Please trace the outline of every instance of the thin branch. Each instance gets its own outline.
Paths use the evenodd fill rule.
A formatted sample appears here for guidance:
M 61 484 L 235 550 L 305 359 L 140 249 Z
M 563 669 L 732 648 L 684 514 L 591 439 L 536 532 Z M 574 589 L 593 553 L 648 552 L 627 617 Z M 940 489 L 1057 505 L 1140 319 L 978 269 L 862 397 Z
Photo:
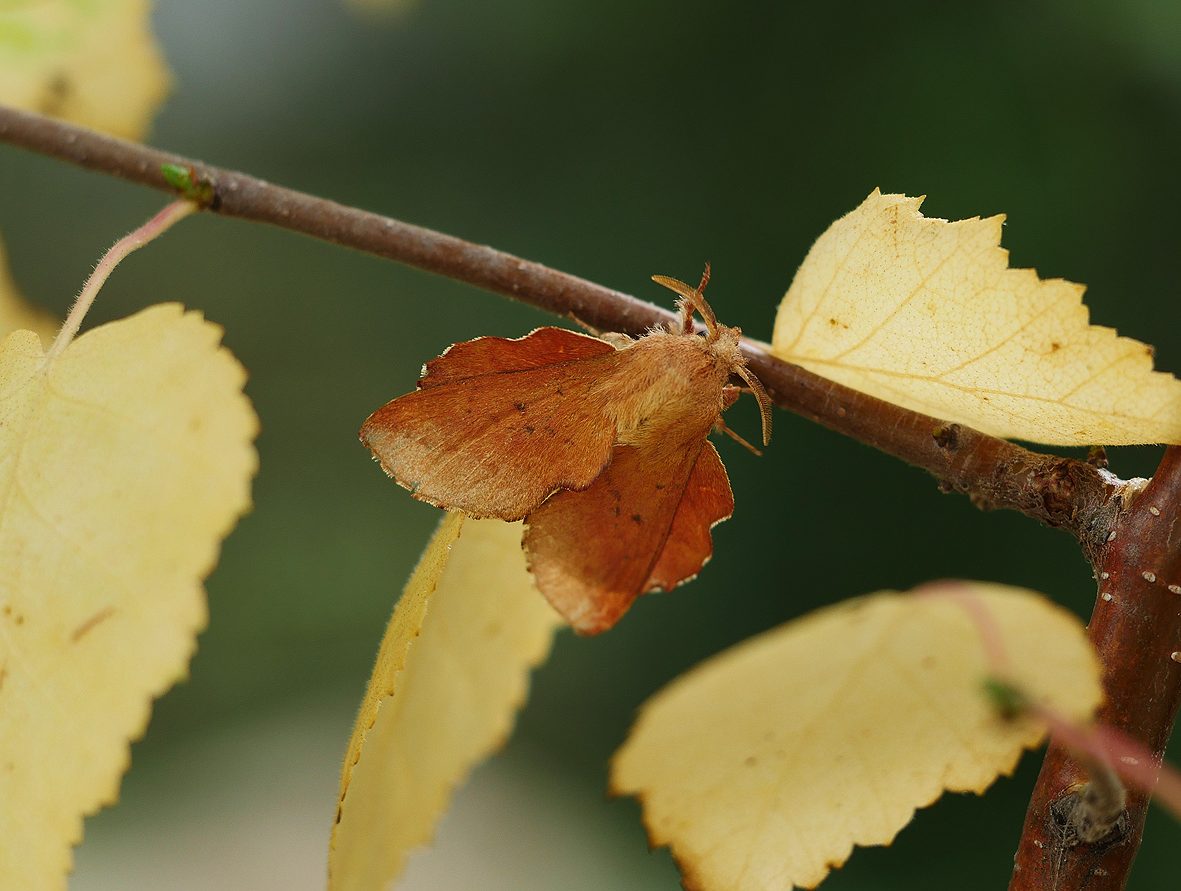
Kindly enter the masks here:
M 603 330 L 636 334 L 674 320 L 674 314 L 628 295 L 488 247 L 262 181 L 253 177 L 104 135 L 57 120 L 0 106 L 0 141 L 175 195 L 162 170 L 166 164 L 190 169 L 209 197 L 208 209 L 222 215 L 266 223 L 390 259 L 486 289 Z M 745 342 L 749 363 L 778 405 L 932 473 L 946 490 L 968 494 L 980 507 L 1013 509 L 1072 533 L 1093 554 L 1118 512 L 1122 482 L 1084 462 L 1030 451 L 971 429 L 913 412 L 858 392 L 768 355 L 760 345 Z

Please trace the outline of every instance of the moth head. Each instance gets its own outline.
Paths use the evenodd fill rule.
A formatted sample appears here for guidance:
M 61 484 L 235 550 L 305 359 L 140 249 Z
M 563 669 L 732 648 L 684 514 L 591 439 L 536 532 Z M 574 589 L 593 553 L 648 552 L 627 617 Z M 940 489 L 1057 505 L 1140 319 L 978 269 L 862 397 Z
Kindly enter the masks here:
M 660 275 L 652 275 L 652 280 L 678 294 L 677 306 L 681 313 L 681 333 L 688 334 L 694 332 L 692 317 L 694 312 L 699 313 L 705 325 L 707 341 L 712 343 L 718 340 L 726 326 L 720 325 L 715 314 L 704 296 L 704 290 L 710 279 L 711 267 L 707 261 L 700 282 L 696 289 L 677 279 Z
M 718 354 L 727 356 L 730 364 L 729 371 L 743 379 L 758 402 L 762 427 L 763 445 L 769 444 L 771 429 L 771 400 L 761 383 L 748 369 L 740 348 L 741 329 L 721 324 L 704 296 L 704 290 L 710 279 L 711 267 L 707 261 L 700 282 L 695 288 L 677 279 L 660 275 L 651 276 L 653 281 L 671 290 L 678 295 L 677 305 L 681 315 L 681 333 L 690 334 L 694 332 L 693 317 L 694 312 L 699 313 L 706 328 L 706 342 L 717 347 Z

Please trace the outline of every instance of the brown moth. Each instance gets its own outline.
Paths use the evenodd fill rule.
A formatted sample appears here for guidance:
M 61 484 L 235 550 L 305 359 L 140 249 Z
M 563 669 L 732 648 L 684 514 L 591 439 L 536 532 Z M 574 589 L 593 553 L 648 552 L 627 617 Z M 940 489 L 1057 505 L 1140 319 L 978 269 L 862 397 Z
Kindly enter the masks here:
M 610 341 L 547 326 L 518 339 L 483 337 L 454 345 L 426 365 L 416 391 L 389 402 L 366 419 L 359 435 L 387 473 L 419 500 L 474 516 L 527 521 L 522 543 L 539 590 L 580 634 L 595 634 L 612 627 L 642 592 L 671 588 L 694 577 L 712 553 L 711 527 L 732 515 L 734 502 L 726 471 L 708 435 L 715 428 L 736 437 L 721 420 L 722 412 L 736 400 L 741 390 L 728 384 L 732 374 L 743 379 L 759 401 L 765 445 L 770 439 L 770 400 L 740 354 L 740 330 L 720 324 L 702 293 L 710 277 L 708 265 L 697 288 L 661 275 L 652 279 L 679 294 L 680 323 L 633 339 L 609 334 Z M 695 332 L 692 319 L 696 310 L 706 325 L 704 337 Z

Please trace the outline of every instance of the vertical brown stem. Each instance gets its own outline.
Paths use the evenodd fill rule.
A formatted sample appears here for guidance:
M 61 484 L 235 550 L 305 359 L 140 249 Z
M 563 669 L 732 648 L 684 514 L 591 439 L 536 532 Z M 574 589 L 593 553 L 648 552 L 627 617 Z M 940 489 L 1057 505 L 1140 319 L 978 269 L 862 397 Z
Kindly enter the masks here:
M 1181 447 L 1169 447 L 1151 483 L 1119 517 L 1113 529 L 1115 536 L 1100 550 L 1096 564 L 1098 595 L 1088 631 L 1104 663 L 1104 682 L 1107 699 L 1097 720 L 1127 733 L 1150 750 L 1158 761 L 1163 757 L 1181 701 L 1181 665 L 1170 656 L 1181 649 L 1181 513 Z M 1143 790 L 1129 790 L 1125 810 L 1098 842 L 1081 841 L 1071 812 L 1080 806 L 1080 793 L 1087 782 L 1086 770 L 1061 747 L 1050 746 L 1028 810 L 1009 891 L 1116 891 L 1124 888 L 1143 833 L 1148 797 Z

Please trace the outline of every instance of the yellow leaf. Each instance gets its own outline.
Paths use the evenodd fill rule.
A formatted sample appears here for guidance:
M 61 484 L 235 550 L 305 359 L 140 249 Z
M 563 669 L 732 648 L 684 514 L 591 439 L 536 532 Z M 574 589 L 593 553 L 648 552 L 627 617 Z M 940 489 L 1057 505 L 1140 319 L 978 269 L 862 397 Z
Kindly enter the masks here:
M 1034 719 L 1002 720 L 981 691 L 989 668 L 979 630 L 961 606 L 948 599 L 883 592 L 824 609 L 741 644 L 699 666 L 650 699 L 612 765 L 612 791 L 640 796 L 651 843 L 670 846 L 689 887 L 697 891 L 783 891 L 793 886 L 813 888 L 858 845 L 888 845 L 917 809 L 933 803 L 944 790 L 981 792 L 1000 774 L 1011 773 L 1023 748 L 1037 744 L 1045 731 Z M 1075 720 L 1089 716 L 1101 699 L 1098 661 L 1077 618 L 1033 592 L 985 583 L 960 583 L 992 617 L 1007 654 L 1009 677 L 1032 698 Z
M 39 112 L 134 140 L 143 139 L 156 109 L 168 92 L 170 77 L 150 32 L 150 0 L 39 0 L 4 4 L 0 12 L 0 102 L 26 110 Z
M 346 755 L 336 825 L 333 829 L 329 861 L 331 889 L 380 889 L 401 872 L 410 850 L 429 841 L 452 793 L 474 765 L 503 744 L 526 697 L 529 669 L 546 659 L 559 617 L 539 594 L 527 570 L 521 546 L 521 523 L 469 519 L 452 512 L 443 520 L 410 579 L 387 627 Z
M 1181 442 L 1181 381 L 1152 369 L 1152 348 L 1117 334 L 1113 329 L 1088 325 L 1088 312 L 1081 302 L 1084 287 L 1059 279 L 1041 280 L 1032 269 L 1009 269 L 1007 252 L 999 247 L 1003 216 L 950 222 L 922 217 L 918 210 L 922 200 L 874 191 L 857 209 L 832 224 L 810 250 L 778 310 L 772 342 L 774 355 L 858 390 L 943 420 L 957 421 L 996 436 L 1067 445 Z
M 45 345 L 51 343 L 60 325 L 49 313 L 33 306 L 24 299 L 12 278 L 9 270 L 3 245 L 0 243 L 0 338 L 4 338 L 10 333 L 16 330 L 25 329 L 34 331 Z
M 117 799 L 119 779 L 129 764 L 129 742 L 144 733 L 152 699 L 185 675 L 197 633 L 207 622 L 207 608 L 201 582 L 214 566 L 220 542 L 249 504 L 249 483 L 258 462 L 251 443 L 258 421 L 241 390 L 245 371 L 219 344 L 221 329 L 171 303 L 85 333 L 48 365 L 35 333 L 17 330 L 0 345 L 0 802 L 0 888 L 64 889 L 73 845 L 82 837 L 82 817 Z

